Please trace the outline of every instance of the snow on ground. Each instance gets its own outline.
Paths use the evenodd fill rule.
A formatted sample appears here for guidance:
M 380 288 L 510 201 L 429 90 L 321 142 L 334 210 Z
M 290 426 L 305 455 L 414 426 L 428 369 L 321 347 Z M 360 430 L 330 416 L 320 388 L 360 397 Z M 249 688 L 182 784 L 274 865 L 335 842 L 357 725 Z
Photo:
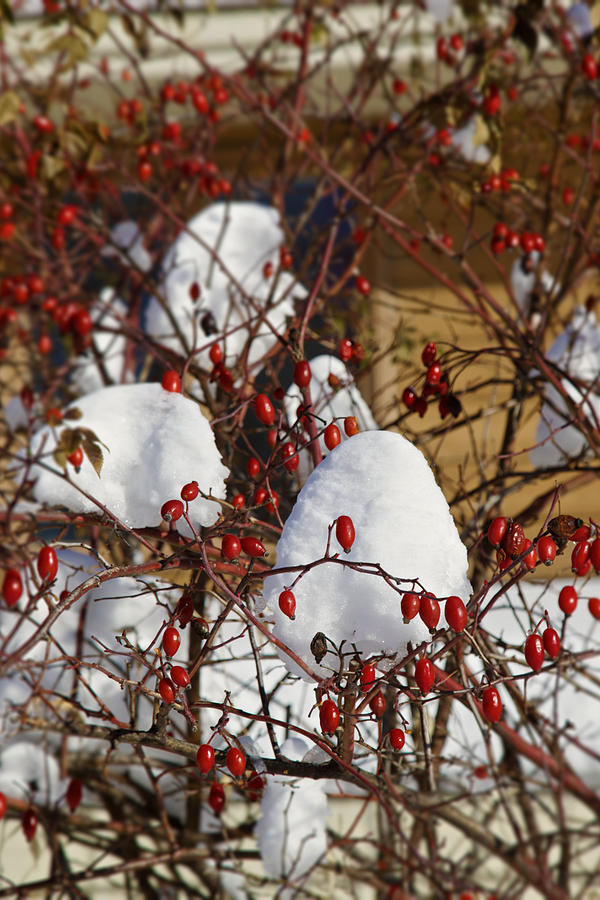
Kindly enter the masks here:
M 181 486 L 195 479 L 204 493 L 220 498 L 225 497 L 225 479 L 229 473 L 221 461 L 210 426 L 196 403 L 177 393 L 166 391 L 158 382 L 107 387 L 79 399 L 72 405 L 81 411 L 83 417 L 65 422 L 69 427 L 91 429 L 107 449 L 103 449 L 104 463 L 99 477 L 87 457 L 78 473 L 69 463 L 67 470 L 73 484 L 66 484 L 52 455 L 64 426 L 54 429 L 47 425 L 34 435 L 31 446 L 32 455 L 42 454 L 48 469 L 36 464 L 31 472 L 36 481 L 33 494 L 39 502 L 52 506 L 64 506 L 76 512 L 99 512 L 98 506 L 76 488 L 81 488 L 101 503 L 122 522 L 131 527 L 156 526 L 161 522 L 161 507 L 165 501 L 179 497 Z M 189 507 L 190 518 L 196 526 L 214 524 L 220 512 L 220 503 L 199 496 Z M 177 524 L 182 531 L 188 527 L 182 517 Z
M 284 233 L 280 226 L 277 211 L 272 207 L 252 202 L 214 203 L 192 219 L 167 251 L 163 259 L 161 291 L 167 308 L 155 297 L 151 299 L 145 316 L 145 329 L 153 338 L 181 353 L 182 342 L 173 325 L 174 318 L 188 348 L 205 348 L 196 359 L 210 369 L 208 347 L 217 337 L 224 351 L 226 365 L 230 365 L 238 359 L 249 341 L 248 361 L 251 365 L 261 359 L 277 342 L 277 334 L 285 331 L 287 320 L 294 312 L 294 301 L 305 296 L 306 291 L 287 270 L 279 272 L 279 251 L 284 242 Z M 190 288 L 196 283 L 201 293 L 195 302 L 190 295 Z M 266 263 L 272 264 L 274 274 L 267 279 L 262 272 Z
M 327 354 L 322 354 L 309 361 L 312 375 L 309 385 L 314 412 L 318 418 L 317 425 L 319 430 L 336 419 L 342 441 L 347 440 L 343 425 L 343 418 L 350 416 L 356 416 L 360 431 L 375 430 L 378 426 L 368 405 L 360 394 L 352 376 L 343 362 L 337 357 Z M 297 411 L 303 400 L 302 390 L 294 383 L 288 388 L 284 402 L 288 423 L 291 427 L 297 420 Z M 305 481 L 312 469 L 312 459 L 309 448 L 299 453 L 299 473 L 301 481 Z M 319 440 L 322 452 L 327 453 L 322 434 Z
M 585 306 L 575 308 L 571 321 L 546 353 L 546 359 L 568 375 L 559 380 L 575 406 L 582 406 L 591 428 L 598 428 L 600 423 L 600 395 L 593 390 L 599 388 L 600 364 L 600 328 L 593 310 L 587 310 Z M 540 420 L 536 433 L 536 446 L 530 453 L 530 460 L 535 467 L 540 468 L 564 464 L 566 460 L 584 453 L 587 447 L 587 438 L 579 428 L 567 424 L 573 415 L 562 396 L 555 387 L 548 385 L 545 392 L 545 400 L 540 413 Z M 584 382 L 589 388 L 577 387 L 572 380 Z
M 351 516 L 357 536 L 349 553 L 343 553 L 333 533 L 330 554 L 338 553 L 344 561 L 379 564 L 391 575 L 402 579 L 401 588 L 412 591 L 414 583 L 442 598 L 456 593 L 466 601 L 472 591 L 467 576 L 467 556 L 447 504 L 422 453 L 398 433 L 373 431 L 361 433 L 335 448 L 308 478 L 286 523 L 277 547 L 277 567 L 301 566 L 324 557 L 329 526 L 341 515 Z M 328 562 L 307 571 L 293 588 L 297 603 L 295 620 L 288 619 L 278 608 L 278 595 L 284 588 L 292 586 L 296 573 L 277 574 L 265 580 L 265 597 L 275 616 L 274 633 L 318 673 L 325 677 L 340 665 L 336 654 L 329 653 L 321 665 L 317 665 L 310 646 L 316 631 L 321 631 L 338 646 L 344 641 L 346 654 L 355 647 L 364 658 L 382 653 L 394 658 L 403 656 L 408 640 L 417 643 L 428 639 L 428 631 L 419 618 L 404 625 L 400 608 L 401 594 L 377 575 L 353 571 L 337 563 Z M 282 652 L 283 661 L 293 673 L 305 676 L 300 667 Z

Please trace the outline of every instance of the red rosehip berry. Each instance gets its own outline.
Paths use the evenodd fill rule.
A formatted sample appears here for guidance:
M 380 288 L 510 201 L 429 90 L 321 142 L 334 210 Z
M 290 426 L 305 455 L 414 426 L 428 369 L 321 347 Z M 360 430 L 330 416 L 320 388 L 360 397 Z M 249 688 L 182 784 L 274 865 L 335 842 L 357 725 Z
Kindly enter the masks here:
M 536 673 L 542 667 L 544 659 L 544 648 L 542 640 L 537 633 L 531 633 L 526 639 L 524 648 L 524 652 L 526 660 L 531 669 Z
M 442 368 L 440 362 L 434 362 L 428 367 L 426 375 L 426 383 L 431 386 L 438 385 L 441 379 L 442 373 Z
M 430 633 L 434 633 L 440 618 L 440 605 L 437 599 L 432 594 L 425 594 L 420 598 L 419 614 L 421 619 L 428 628 Z
M 5 816 L 7 809 L 7 799 L 4 793 L 0 791 L 0 821 Z
M 594 619 L 600 619 L 600 598 L 596 597 L 590 597 L 588 601 L 588 609 L 590 613 Z
M 192 619 L 194 612 L 194 603 L 192 597 L 188 594 L 183 594 L 179 599 L 175 614 L 179 619 L 179 624 L 180 628 L 184 628 Z
M 555 629 L 551 628 L 546 628 L 543 633 L 542 638 L 546 653 L 553 659 L 557 658 L 560 652 L 561 644 L 559 635 Z
M 402 595 L 401 608 L 404 623 L 406 624 L 418 614 L 420 609 L 421 599 L 418 595 L 412 592 L 407 592 Z
M 199 493 L 199 487 L 197 481 L 193 481 L 184 485 L 181 490 L 180 495 L 182 499 L 187 502 L 190 502 L 196 499 Z
M 214 764 L 215 756 L 214 750 L 210 744 L 202 744 L 198 749 L 196 756 L 196 765 L 201 772 L 205 774 L 211 770 Z
M 364 664 L 361 669 L 360 678 L 360 688 L 362 692 L 366 693 L 373 687 L 376 677 L 376 671 L 374 666 L 370 664 Z
M 296 451 L 294 444 L 290 442 L 287 442 L 282 445 L 280 453 L 283 464 L 288 471 L 293 472 L 298 468 L 299 462 L 299 457 Z
M 170 675 L 171 679 L 178 688 L 186 688 L 190 683 L 190 677 L 186 670 L 180 666 L 174 666 L 171 668 Z
M 260 464 L 259 460 L 255 457 L 251 457 L 248 461 L 247 466 L 247 470 L 249 477 L 254 479 L 259 475 L 260 471 Z
M 66 793 L 66 799 L 68 807 L 72 813 L 78 808 L 82 800 L 83 786 L 81 779 L 77 778 L 72 778 L 69 782 Z
M 161 512 L 161 518 L 168 523 L 176 521 L 184 514 L 184 506 L 180 499 L 171 499 L 162 504 L 160 514 Z
M 421 357 L 423 364 L 427 368 L 433 364 L 436 359 L 437 354 L 437 350 L 436 346 L 434 342 L 428 342 L 424 347 L 422 351 Z
M 298 387 L 303 388 L 307 387 L 310 383 L 312 375 L 310 365 L 307 360 L 301 360 L 295 364 L 293 379 L 294 382 Z
M 370 699 L 369 704 L 370 708 L 374 715 L 380 718 L 383 716 L 387 705 L 386 699 L 381 691 L 379 691 Z
M 344 428 L 345 434 L 349 437 L 359 433 L 359 428 L 357 420 L 355 416 L 349 416 L 344 419 Z
M 278 600 L 278 604 L 281 611 L 285 615 L 291 620 L 295 620 L 296 601 L 294 593 L 291 590 L 287 589 L 280 593 Z
M 170 704 L 174 702 L 176 693 L 175 688 L 171 680 L 167 678 L 162 678 L 158 684 L 158 691 L 161 697 L 164 702 Z
M 239 556 L 242 548 L 240 539 L 236 535 L 230 534 L 225 534 L 222 539 L 221 550 L 223 555 L 226 559 L 233 560 Z
M 495 723 L 500 719 L 502 712 L 502 702 L 498 690 L 493 686 L 489 686 L 483 691 L 482 698 L 482 712 L 485 719 L 491 723 Z
M 245 500 L 244 495 L 240 493 L 237 494 L 232 497 L 232 504 L 233 508 L 238 509 L 244 508 Z
M 58 568 L 58 560 L 56 552 L 51 546 L 43 546 L 39 552 L 37 559 L 37 570 L 42 581 L 53 581 L 57 574 Z
M 391 746 L 393 750 L 399 751 L 403 749 L 405 742 L 405 734 L 403 730 L 399 728 L 392 728 L 388 734 L 389 740 Z
M 350 339 L 344 338 L 339 345 L 338 354 L 341 360 L 347 362 L 352 358 L 353 343 Z
M 364 295 L 368 295 L 371 289 L 371 285 L 369 281 L 366 277 L 360 275 L 356 277 L 355 282 L 356 288 L 358 292 Z
M 327 699 L 321 704 L 319 712 L 320 723 L 321 729 L 324 734 L 333 734 L 336 730 L 339 724 L 340 719 L 340 715 L 338 707 L 336 703 L 330 699 Z
M 551 565 L 556 557 L 557 549 L 555 542 L 550 536 L 545 536 L 540 538 L 537 544 L 537 551 L 539 559 L 547 566 Z
M 576 610 L 578 599 L 578 595 L 576 589 L 572 586 L 564 586 L 559 593 L 559 607 L 566 616 L 570 615 Z
M 524 558 L 524 563 L 529 570 L 534 570 L 537 562 L 537 551 L 535 547 L 530 539 L 525 539 L 522 551 L 523 552 L 529 548 L 531 548 Z
M 2 591 L 3 599 L 7 607 L 12 607 L 16 605 L 23 592 L 22 578 L 18 570 L 10 568 L 6 571 L 3 584 Z
M 406 407 L 410 410 L 414 409 L 417 399 L 417 393 L 413 386 L 409 386 L 404 389 L 402 396 L 402 400 Z
M 22 828 L 27 841 L 32 841 L 36 832 L 38 821 L 37 815 L 33 809 L 27 809 L 23 815 L 21 825 L 22 823 Z
M 600 572 L 600 538 L 597 537 L 591 544 L 590 551 L 590 559 L 593 566 L 596 572 Z
M 507 530 L 502 540 L 501 546 L 507 555 L 513 559 L 519 556 L 521 552 L 524 548 L 525 538 L 524 532 L 522 526 L 516 522 L 511 522 L 508 526 Z
M 164 633 L 162 641 L 162 647 L 167 656 L 171 657 L 175 655 L 180 645 L 180 635 L 177 629 L 173 626 L 169 626 Z
M 330 423 L 326 428 L 324 432 L 324 439 L 327 449 L 331 451 L 341 443 L 341 436 L 339 428 L 334 423 Z
M 424 695 L 425 694 L 429 693 L 434 684 L 435 678 L 435 671 L 433 665 L 429 659 L 421 658 L 415 663 L 415 680 L 417 685 Z
M 83 463 L 84 455 L 83 450 L 81 446 L 79 446 L 67 457 L 67 461 L 77 469 L 79 469 Z
M 487 534 L 488 540 L 492 546 L 492 547 L 497 548 L 500 546 L 508 528 L 508 520 L 504 517 L 497 517 L 493 519 L 488 528 Z
M 225 794 L 224 789 L 220 783 L 214 783 L 209 790 L 208 802 L 213 812 L 217 815 L 222 811 L 225 805 Z
M 581 68 L 582 72 L 587 79 L 591 81 L 596 80 L 598 76 L 598 65 L 593 55 L 588 52 L 583 55 L 581 62 Z
M 231 746 L 228 750 L 226 756 L 226 764 L 231 774 L 237 777 L 242 775 L 246 767 L 246 758 L 244 753 L 236 747 Z
M 177 372 L 173 370 L 169 370 L 163 374 L 161 382 L 163 389 L 169 392 L 181 393 L 181 379 Z
M 274 423 L 275 415 L 275 410 L 269 397 L 266 394 L 262 393 L 257 395 L 254 401 L 254 407 L 256 415 L 260 422 L 266 426 L 270 426 Z
M 336 524 L 336 539 L 346 553 L 350 551 L 355 539 L 355 530 L 352 520 L 349 516 L 343 515 L 338 517 Z
M 248 556 L 255 557 L 262 557 L 266 556 L 266 549 L 263 543 L 255 537 L 249 536 L 242 537 L 240 542 L 242 549 Z
M 221 347 L 217 342 L 211 345 L 209 352 L 209 356 L 210 360 L 215 366 L 222 362 L 223 358 L 223 353 Z
M 461 598 L 457 596 L 451 596 L 446 599 L 444 613 L 447 624 L 451 628 L 456 632 L 462 632 L 466 626 L 468 617 L 466 607 Z

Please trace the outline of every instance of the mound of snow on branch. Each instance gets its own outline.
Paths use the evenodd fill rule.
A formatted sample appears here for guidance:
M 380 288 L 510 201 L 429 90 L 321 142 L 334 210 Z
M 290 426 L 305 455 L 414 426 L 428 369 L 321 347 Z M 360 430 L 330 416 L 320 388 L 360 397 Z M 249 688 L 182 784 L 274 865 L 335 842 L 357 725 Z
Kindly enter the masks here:
M 576 308 L 570 322 L 548 351 L 545 358 L 567 374 L 561 380 L 562 387 L 575 406 L 582 408 L 591 428 L 600 429 L 600 396 L 597 392 L 600 388 L 600 327 L 593 311 L 581 306 Z M 535 467 L 541 468 L 562 465 L 567 459 L 578 456 L 586 451 L 588 444 L 586 436 L 578 427 L 567 423 L 573 418 L 574 412 L 568 408 L 567 402 L 555 387 L 548 385 L 536 433 L 536 445 L 530 453 L 530 460 Z M 572 380 L 583 383 L 589 387 L 577 386 Z
M 360 431 L 376 430 L 378 426 L 369 407 L 361 395 L 344 363 L 338 358 L 328 354 L 321 354 L 310 361 L 311 374 L 310 391 L 314 412 L 319 419 L 318 424 L 319 430 L 337 418 L 342 440 L 346 440 L 343 424 L 343 418 L 355 415 Z M 288 390 L 284 401 L 287 420 L 291 427 L 297 420 L 297 409 L 303 402 L 302 390 L 293 383 Z M 302 480 L 305 480 L 309 473 L 308 450 L 304 450 L 300 455 Z M 327 452 L 322 435 L 319 440 L 323 453 Z
M 277 546 L 277 567 L 298 567 L 298 571 L 272 575 L 265 580 L 265 596 L 275 615 L 274 634 L 324 678 L 340 666 L 337 654 L 329 652 L 318 666 L 309 645 L 319 630 L 338 646 L 344 641 L 344 652 L 352 653 L 354 646 L 364 658 L 380 654 L 399 660 L 405 653 L 408 640 L 416 644 L 428 639 L 428 631 L 419 618 L 404 625 L 400 606 L 402 591 L 424 588 L 441 598 L 457 594 L 466 601 L 472 591 L 467 576 L 467 552 L 460 539 L 446 501 L 423 454 L 402 436 L 391 432 L 373 431 L 360 433 L 339 446 L 314 470 L 299 494 Z M 351 516 L 357 535 L 349 554 L 342 552 L 333 532 L 329 554 L 339 554 L 339 560 L 322 562 L 307 571 L 293 584 L 303 567 L 324 557 L 329 527 L 341 515 Z M 295 621 L 290 620 L 278 609 L 278 594 L 286 587 L 292 587 L 297 601 Z M 283 651 L 282 659 L 292 673 L 308 677 Z M 377 565 L 399 581 L 392 584 L 374 570 Z M 345 563 L 360 565 L 360 570 L 350 568 Z
M 45 464 L 33 466 L 34 495 L 37 500 L 50 506 L 63 506 L 78 513 L 96 513 L 100 511 L 95 499 L 105 506 L 119 521 L 130 527 L 156 526 L 161 522 L 160 508 L 165 501 L 179 497 L 181 486 L 196 479 L 202 493 L 225 497 L 225 479 L 229 473 L 222 462 L 209 424 L 202 414 L 197 404 L 178 393 L 166 391 L 157 383 L 107 387 L 79 399 L 73 404 L 81 413 L 81 418 L 69 420 L 59 428 L 44 427 L 33 436 L 31 453 Z M 67 463 L 70 482 L 64 478 L 53 454 L 66 426 L 73 429 L 90 429 L 102 443 L 103 465 L 99 476 L 86 456 L 79 472 Z M 220 506 L 216 501 L 200 496 L 189 505 L 189 515 L 195 525 L 210 526 L 219 518 Z M 182 517 L 177 524 L 182 532 L 189 530 Z
M 192 219 L 167 251 L 162 264 L 163 280 L 161 285 L 165 306 L 155 297 L 150 301 L 146 315 L 145 327 L 148 333 L 167 346 L 181 353 L 182 341 L 174 325 L 175 321 L 188 349 L 210 346 L 217 336 L 224 350 L 226 364 L 234 363 L 250 340 L 248 360 L 251 364 L 262 358 L 277 341 L 277 335 L 285 331 L 287 319 L 294 314 L 294 299 L 305 297 L 306 291 L 289 272 L 279 271 L 279 250 L 285 241 L 277 211 L 271 207 L 252 202 L 214 203 Z M 196 357 L 201 364 L 212 368 L 206 349 Z M 263 276 L 263 267 L 268 261 L 273 266 L 274 274 L 269 279 Z M 190 297 L 190 288 L 195 283 L 201 294 L 196 302 Z
M 327 842 L 325 822 L 328 814 L 325 786 L 321 782 L 282 776 L 268 777 L 261 805 L 261 816 L 256 828 L 257 839 L 265 873 L 272 878 L 284 878 L 294 881 L 309 872 L 327 850 Z M 301 760 L 309 748 L 299 738 L 288 738 L 281 747 L 282 754 L 289 759 Z M 282 896 L 296 895 L 296 891 L 291 890 Z

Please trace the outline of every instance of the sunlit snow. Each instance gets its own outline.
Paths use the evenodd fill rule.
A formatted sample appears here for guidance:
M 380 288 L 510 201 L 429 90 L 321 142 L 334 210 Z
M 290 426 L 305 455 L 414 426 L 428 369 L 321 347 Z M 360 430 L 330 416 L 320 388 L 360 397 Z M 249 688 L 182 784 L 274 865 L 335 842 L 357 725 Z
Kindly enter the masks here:
M 275 615 L 275 634 L 319 674 L 326 675 L 339 668 L 339 657 L 330 651 L 318 666 L 309 646 L 316 632 L 321 631 L 337 646 L 344 642 L 343 652 L 351 655 L 354 649 L 364 657 L 381 654 L 401 659 L 409 640 L 416 645 L 430 637 L 420 618 L 404 625 L 400 608 L 401 594 L 376 573 L 351 571 L 344 562 L 378 564 L 389 574 L 402 580 L 397 586 L 404 590 L 422 587 L 440 597 L 457 594 L 467 601 L 471 591 L 467 575 L 467 556 L 447 504 L 422 453 L 401 435 L 389 432 L 373 431 L 360 433 L 339 446 L 314 470 L 300 493 L 277 546 L 277 567 L 302 566 L 325 556 L 328 528 L 341 514 L 352 518 L 357 536 L 349 554 L 343 553 L 333 533 L 329 554 L 339 554 L 339 562 L 326 562 L 307 571 L 293 588 L 297 603 L 295 620 L 290 620 L 279 610 L 277 598 L 283 588 L 291 586 L 299 572 L 273 575 L 265 580 L 265 596 Z M 308 677 L 288 655 L 282 652 L 283 661 L 293 673 Z

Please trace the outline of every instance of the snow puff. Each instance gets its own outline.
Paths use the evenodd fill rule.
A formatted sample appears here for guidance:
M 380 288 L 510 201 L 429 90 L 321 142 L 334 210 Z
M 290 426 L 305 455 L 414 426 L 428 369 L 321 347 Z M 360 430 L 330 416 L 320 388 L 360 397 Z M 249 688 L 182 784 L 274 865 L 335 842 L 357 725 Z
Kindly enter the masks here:
M 327 801 L 324 786 L 321 782 L 282 776 L 268 777 L 261 805 L 261 816 L 256 827 L 256 835 L 265 873 L 272 878 L 285 878 L 296 879 L 306 874 L 318 861 L 327 849 L 327 843 L 325 823 L 328 813 Z M 299 738 L 289 738 L 281 747 L 282 754 L 289 759 L 302 759 L 308 748 Z
M 466 600 L 472 591 L 467 576 L 467 555 L 443 495 L 423 454 L 403 437 L 392 432 L 372 431 L 358 434 L 339 446 L 315 469 L 300 492 L 277 545 L 277 567 L 303 566 L 324 556 L 329 526 L 341 515 L 351 516 L 357 536 L 349 554 L 342 553 L 333 531 L 330 552 L 340 554 L 340 561 L 378 563 L 391 575 L 405 580 L 400 587 L 411 591 L 413 579 L 440 598 L 456 594 Z M 404 625 L 401 610 L 401 595 L 380 576 L 351 570 L 340 563 L 326 562 L 311 569 L 292 587 L 297 601 L 295 621 L 290 620 L 278 609 L 278 593 L 291 586 L 297 573 L 274 574 L 265 580 L 265 596 L 275 615 L 274 634 L 323 678 L 339 667 L 338 657 L 330 652 L 318 666 L 309 645 L 318 630 L 339 646 L 343 640 L 347 654 L 355 647 L 363 658 L 384 653 L 395 660 L 404 656 L 408 641 L 418 644 L 428 638 L 428 631 L 419 618 Z M 288 655 L 281 651 L 282 660 L 293 674 L 309 677 Z
M 210 426 L 197 404 L 178 393 L 165 391 L 159 383 L 108 386 L 79 399 L 72 405 L 81 411 L 82 418 L 68 422 L 70 428 L 90 428 L 108 449 L 103 448 L 104 462 L 99 477 L 86 457 L 78 474 L 69 463 L 68 472 L 73 486 L 62 478 L 52 455 L 64 426 L 55 429 L 45 426 L 32 437 L 31 452 L 34 457 L 41 453 L 50 470 L 34 465 L 31 475 L 35 478 L 34 495 L 37 500 L 50 506 L 64 506 L 75 512 L 86 513 L 99 512 L 98 506 L 76 488 L 75 484 L 100 502 L 128 527 L 156 526 L 161 522 L 160 508 L 165 501 L 179 497 L 181 486 L 195 479 L 204 493 L 223 498 L 228 471 L 221 461 Z M 190 518 L 196 525 L 209 526 L 216 521 L 220 512 L 219 503 L 199 497 L 189 507 Z M 182 517 L 177 524 L 187 533 L 188 527 Z
M 587 391 L 578 389 L 570 379 L 580 380 L 598 388 L 598 379 L 600 375 L 600 327 L 593 311 L 581 306 L 575 309 L 570 322 L 546 353 L 546 358 L 571 377 L 561 379 L 562 387 L 575 406 L 581 406 L 592 428 L 597 428 L 600 421 L 600 396 L 592 390 Z M 576 457 L 586 452 L 588 445 L 585 433 L 575 426 L 568 424 L 573 415 L 564 399 L 554 386 L 548 385 L 545 392 L 545 401 L 542 407 L 535 437 L 536 445 L 530 453 L 530 461 L 537 468 L 551 467 L 564 464 L 565 460 Z
M 264 263 L 270 262 L 276 274 L 279 267 L 279 248 L 284 244 L 284 234 L 279 224 L 279 217 L 275 208 L 252 202 L 213 203 L 190 221 L 165 254 L 162 265 L 163 276 L 162 289 L 168 312 L 156 298 L 151 299 L 145 317 L 146 331 L 172 349 L 182 351 L 181 340 L 171 324 L 173 316 L 189 347 L 205 345 L 206 349 L 197 356 L 198 362 L 210 368 L 209 344 L 218 339 L 224 351 L 226 365 L 237 359 L 250 339 L 249 364 L 256 362 L 277 342 L 276 334 L 285 331 L 287 318 L 294 314 L 294 298 L 303 298 L 307 292 L 286 270 L 266 279 L 263 274 Z M 201 294 L 195 303 L 190 296 L 190 288 L 196 282 Z M 202 326 L 208 317 L 210 325 Z

